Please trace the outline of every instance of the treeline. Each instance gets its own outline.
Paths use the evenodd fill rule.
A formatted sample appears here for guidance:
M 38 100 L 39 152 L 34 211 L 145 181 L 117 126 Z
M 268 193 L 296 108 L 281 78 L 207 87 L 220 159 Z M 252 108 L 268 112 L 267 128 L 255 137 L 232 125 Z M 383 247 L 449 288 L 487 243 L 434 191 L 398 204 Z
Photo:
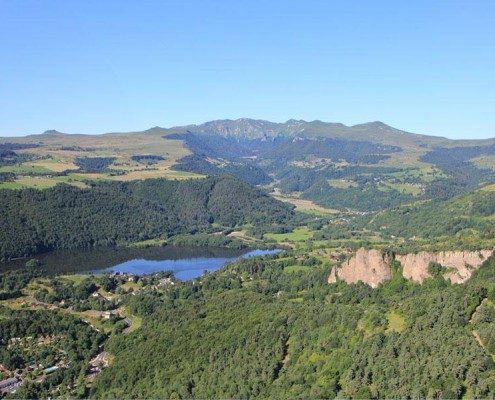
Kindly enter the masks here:
M 109 165 L 112 164 L 116 157 L 77 157 L 74 162 L 78 166 L 79 166 L 81 171 L 93 173 L 91 172 L 102 172 L 106 171 Z
M 19 150 L 38 147 L 40 146 L 37 144 L 28 144 L 6 143 L 0 143 L 0 166 L 11 165 L 28 161 L 34 158 L 34 156 L 30 154 L 24 153 L 19 153 L 14 150 Z
M 25 288 L 30 281 L 34 278 L 40 276 L 42 271 L 38 268 L 25 268 L 25 269 L 13 271 L 8 271 L 0 274 L 0 300 L 4 300 L 21 296 L 21 290 Z
M 147 164 L 155 164 L 159 161 L 161 161 L 165 159 L 164 157 L 159 155 L 154 155 L 147 154 L 143 155 L 135 155 L 131 156 L 131 160 Z
M 258 185 L 270 183 L 272 179 L 269 176 L 265 171 L 251 162 L 246 161 L 244 162 L 230 162 L 219 165 L 213 163 L 209 161 L 204 157 L 196 155 L 190 155 L 181 159 L 178 163 L 174 164 L 172 170 L 191 172 L 208 175 L 216 176 L 228 174 L 232 175 L 240 179 L 249 184 Z
M 42 191 L 27 189 L 18 191 L 0 190 L 0 260 L 30 255 L 55 249 L 68 249 L 115 245 L 124 242 L 146 240 L 166 236 L 204 231 L 214 223 L 227 227 L 245 224 L 261 225 L 286 223 L 293 215 L 292 206 L 275 200 L 261 191 L 230 177 L 214 177 L 206 179 L 185 181 L 169 181 L 161 179 L 129 182 L 112 182 L 98 183 L 88 189 L 80 189 L 64 184 Z
M 14 173 L 10 172 L 0 172 L 0 183 L 5 182 L 10 182 L 14 181 L 16 176 Z

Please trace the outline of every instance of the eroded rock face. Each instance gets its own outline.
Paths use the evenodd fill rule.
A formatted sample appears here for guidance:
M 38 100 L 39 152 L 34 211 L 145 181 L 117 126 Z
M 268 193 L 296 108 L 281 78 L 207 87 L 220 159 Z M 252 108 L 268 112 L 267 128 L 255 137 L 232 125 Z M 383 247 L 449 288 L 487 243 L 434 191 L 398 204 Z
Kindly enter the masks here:
M 421 252 L 416 254 L 396 255 L 396 260 L 400 262 L 403 268 L 403 274 L 405 278 L 413 280 L 417 282 L 422 283 L 424 279 L 430 276 L 428 272 L 428 267 L 431 262 L 436 262 L 447 268 L 448 272 L 444 274 L 444 278 L 454 283 L 462 283 L 470 278 L 474 270 L 478 268 L 494 252 L 491 250 L 483 250 L 481 251 L 450 251 L 435 253 Z
M 334 267 L 328 279 L 328 283 L 335 283 L 339 279 L 343 280 L 348 283 L 356 283 L 361 281 L 375 288 L 382 282 L 391 278 L 391 271 L 388 258 L 379 251 L 377 250 L 367 250 L 361 247 L 353 257 L 346 261 L 339 267 Z
M 448 251 L 435 253 L 423 252 L 414 254 L 396 255 L 395 259 L 401 263 L 404 277 L 422 283 L 425 278 L 429 277 L 428 268 L 431 262 L 439 263 L 447 269 L 444 278 L 456 284 L 462 283 L 470 278 L 474 270 L 478 269 L 485 260 L 493 254 L 493 250 L 482 250 L 480 251 Z M 374 288 L 384 281 L 390 279 L 392 275 L 390 265 L 391 259 L 377 250 L 367 250 L 362 248 L 357 251 L 355 255 L 337 267 L 333 268 L 328 278 L 328 283 L 335 283 L 339 279 L 349 283 L 363 282 Z

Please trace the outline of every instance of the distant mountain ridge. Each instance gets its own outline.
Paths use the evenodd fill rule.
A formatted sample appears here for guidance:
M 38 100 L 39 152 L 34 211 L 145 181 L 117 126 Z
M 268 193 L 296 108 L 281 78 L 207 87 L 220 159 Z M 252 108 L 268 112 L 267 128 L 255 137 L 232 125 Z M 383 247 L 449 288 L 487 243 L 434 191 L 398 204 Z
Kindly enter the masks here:
M 450 139 L 438 137 L 414 134 L 394 128 L 382 122 L 377 121 L 350 126 L 345 125 L 341 123 L 325 122 L 319 120 L 309 121 L 291 119 L 284 123 L 276 123 L 268 121 L 243 118 L 235 120 L 217 120 L 198 125 L 188 126 L 187 131 L 199 134 L 220 135 L 226 137 L 232 137 L 254 139 L 266 139 L 281 136 L 321 137 L 340 138 L 352 140 L 370 140 L 385 144 L 397 144 L 395 138 L 399 138 L 403 141 L 405 136 L 415 142 L 425 141 L 428 143 L 433 142 L 439 144 Z M 183 130 L 183 127 L 177 127 L 173 130 Z
M 252 185 L 260 185 L 270 192 L 314 202 L 320 206 L 369 212 L 429 199 L 447 199 L 486 184 L 495 183 L 495 139 L 479 140 L 456 140 L 407 132 L 377 121 L 349 126 L 343 124 L 292 119 L 282 123 L 254 119 L 243 118 L 235 120 L 216 120 L 197 125 L 166 128 L 156 126 L 143 131 L 106 133 L 102 135 L 67 134 L 52 130 L 40 135 L 12 138 L 0 138 L 0 147 L 6 154 L 0 158 L 0 187 L 15 188 L 43 185 L 53 185 L 62 180 L 75 182 L 81 187 L 86 179 L 133 180 L 166 177 L 171 179 L 217 175 L 233 175 Z M 96 176 L 85 174 L 79 167 L 85 158 L 84 163 L 99 164 L 105 159 L 112 162 Z M 152 166 L 137 160 L 154 160 Z
M 282 136 L 322 137 L 339 138 L 353 140 L 364 140 L 375 141 L 383 144 L 425 146 L 446 145 L 450 143 L 461 144 L 495 142 L 495 138 L 486 139 L 460 140 L 449 139 L 444 137 L 414 133 L 398 129 L 379 121 L 370 122 L 348 126 L 341 123 L 325 122 L 318 120 L 310 121 L 290 119 L 284 123 L 277 123 L 264 120 L 243 118 L 234 120 L 214 120 L 198 125 L 190 125 L 183 127 L 176 127 L 163 130 L 178 132 L 186 130 L 190 132 L 201 134 L 220 135 L 226 137 L 233 137 L 253 139 L 258 139 Z
M 322 137 L 339 138 L 353 140 L 366 140 L 383 144 L 398 145 L 402 147 L 420 147 L 472 145 L 480 144 L 495 143 L 495 138 L 483 139 L 462 139 L 456 140 L 438 136 L 413 133 L 396 128 L 379 121 L 368 122 L 349 126 L 341 123 L 329 122 L 318 120 L 309 121 L 292 119 L 281 123 L 258 119 L 242 118 L 234 120 L 228 119 L 210 121 L 200 124 L 194 124 L 167 128 L 156 126 L 143 131 L 127 132 L 114 132 L 104 133 L 104 135 L 122 135 L 134 133 L 157 134 L 183 133 L 190 132 L 198 134 L 217 135 L 242 139 L 268 139 L 281 136 Z M 21 141 L 25 138 L 35 138 L 41 135 L 29 135 L 22 137 L 0 137 L 0 142 L 5 142 L 9 140 Z M 49 136 L 68 135 L 54 129 L 42 132 L 43 136 Z M 88 135 L 76 134 L 84 136 L 97 136 L 95 135 Z

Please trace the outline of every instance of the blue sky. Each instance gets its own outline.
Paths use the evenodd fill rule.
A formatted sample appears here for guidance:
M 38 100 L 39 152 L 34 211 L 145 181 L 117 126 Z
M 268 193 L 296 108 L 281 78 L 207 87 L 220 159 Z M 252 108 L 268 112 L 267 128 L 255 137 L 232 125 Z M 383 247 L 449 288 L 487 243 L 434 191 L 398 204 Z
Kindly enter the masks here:
M 71 133 L 92 133 L 139 130 L 157 125 L 168 127 L 216 119 L 248 117 L 280 121 L 291 119 L 320 120 L 353 124 L 378 120 L 408 131 L 458 138 L 495 137 L 495 1 L 255 1 L 52 1 L 2 0 L 0 6 L 0 135 L 24 135 L 54 129 Z

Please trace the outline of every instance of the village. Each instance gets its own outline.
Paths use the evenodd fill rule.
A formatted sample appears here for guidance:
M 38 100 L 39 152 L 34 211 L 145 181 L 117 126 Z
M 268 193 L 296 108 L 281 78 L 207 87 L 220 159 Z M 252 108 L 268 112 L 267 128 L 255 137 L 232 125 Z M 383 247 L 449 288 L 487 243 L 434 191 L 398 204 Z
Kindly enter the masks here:
M 61 277 L 56 284 L 46 277 L 34 278 L 17 298 L 0 301 L 0 306 L 12 310 L 43 310 L 76 317 L 93 330 L 107 338 L 113 335 L 128 334 L 139 328 L 142 322 L 140 317 L 133 315 L 126 307 L 122 306 L 122 296 L 135 295 L 142 291 L 157 290 L 176 284 L 172 275 L 160 273 L 146 276 L 139 276 L 129 273 L 113 273 L 104 275 L 68 275 Z M 58 372 L 71 367 L 72 362 L 65 347 L 68 339 L 65 333 L 47 334 L 40 333 L 22 337 L 18 336 L 12 337 L 2 343 L 4 348 L 0 353 L 0 395 L 14 394 L 23 385 L 27 383 L 41 384 Z M 104 342 L 98 346 L 98 352 L 86 360 L 85 367 L 84 385 L 89 385 L 94 381 L 100 372 L 110 364 L 112 357 L 104 348 Z M 66 387 L 69 392 L 76 389 L 73 384 Z

